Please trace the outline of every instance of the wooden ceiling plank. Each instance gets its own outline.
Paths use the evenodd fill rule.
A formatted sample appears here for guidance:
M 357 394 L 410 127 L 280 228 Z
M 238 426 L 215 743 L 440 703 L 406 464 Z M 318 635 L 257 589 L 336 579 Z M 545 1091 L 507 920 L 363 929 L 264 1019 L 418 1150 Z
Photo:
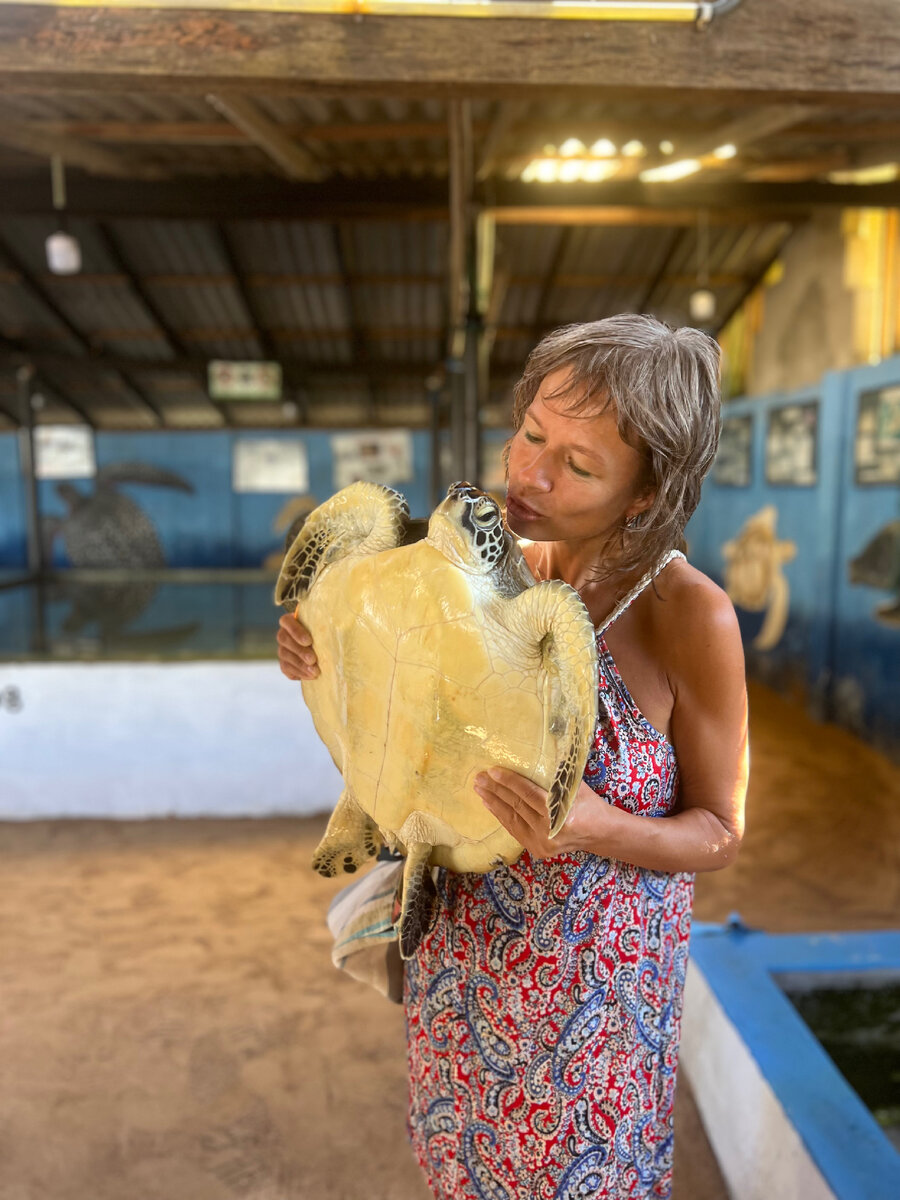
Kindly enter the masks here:
M 70 368 L 97 370 L 131 370 L 160 378 L 188 376 L 193 380 L 203 377 L 208 359 L 198 355 L 172 360 L 134 359 L 106 352 L 90 358 L 48 350 L 44 347 L 33 347 L 7 340 L 0 341 L 0 363 L 12 363 L 17 365 L 26 360 L 64 370 Z M 293 364 L 304 373 L 304 378 L 315 383 L 372 377 L 381 380 L 417 379 L 426 377 L 434 368 L 433 361 L 409 362 L 373 359 L 349 364 L 335 363 L 318 363 L 282 354 L 279 361 Z
M 293 182 L 272 177 L 150 182 L 116 179 L 96 179 L 80 171 L 67 172 L 67 211 L 73 216 L 163 219 L 264 220 L 447 220 L 447 181 L 438 179 L 383 178 L 355 180 L 333 178 L 317 184 Z M 817 206 L 864 207 L 897 207 L 900 203 L 900 183 L 859 186 L 818 183 L 774 184 L 703 180 L 648 186 L 636 182 L 618 183 L 613 180 L 603 184 L 533 184 L 493 181 L 490 186 L 492 208 L 505 223 L 585 223 L 620 224 L 693 222 L 697 208 L 710 208 L 712 221 L 725 224 L 782 219 L 787 212 L 808 211 Z M 0 193 L 0 214 L 53 214 L 50 190 L 42 174 L 4 178 Z M 475 199 L 484 203 L 487 195 L 476 188 Z
M 775 104 L 790 96 L 835 97 L 850 93 L 875 98 L 900 96 L 900 33 L 895 0 L 817 0 L 813 14 L 808 0 L 779 0 L 779 4 L 745 4 L 702 32 L 689 25 L 655 26 L 652 38 L 645 23 L 588 25 L 581 21 L 478 20 L 366 16 L 356 21 L 342 16 L 235 10 L 132 9 L 0 4 L 0 72 L 30 84 L 83 89 L 101 81 L 126 90 L 137 77 L 145 88 L 172 90 L 187 84 L 213 92 L 355 88 L 428 88 L 434 94 L 502 86 L 518 92 L 539 86 L 560 91 L 561 64 L 567 85 L 596 95 L 599 83 L 612 94 L 635 87 L 635 80 L 652 79 L 658 91 L 750 93 Z
M 238 128 L 242 130 L 251 141 L 279 166 L 291 180 L 314 180 L 321 177 L 322 170 L 319 164 L 309 152 L 295 142 L 279 125 L 263 114 L 253 101 L 247 97 L 232 93 L 211 93 L 206 96 L 207 101 Z
M 98 175 L 126 178 L 158 179 L 164 177 L 164 172 L 130 163 L 118 155 L 100 146 L 93 146 L 75 137 L 46 133 L 28 123 L 18 123 L 5 120 L 0 122 L 0 144 L 45 159 L 58 155 L 67 165 L 78 167 Z
M 723 145 L 734 144 L 740 153 L 747 146 L 802 123 L 815 115 L 816 110 L 812 106 L 796 105 L 780 105 L 763 107 L 745 114 L 699 137 L 690 138 L 685 145 L 677 145 L 677 158 L 701 158 Z

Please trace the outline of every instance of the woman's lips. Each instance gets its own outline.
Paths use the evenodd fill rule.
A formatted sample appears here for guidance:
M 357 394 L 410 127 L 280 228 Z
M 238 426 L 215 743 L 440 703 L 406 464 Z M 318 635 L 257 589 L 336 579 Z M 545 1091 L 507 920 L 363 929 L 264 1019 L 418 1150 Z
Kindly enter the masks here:
M 525 519 L 536 519 L 540 518 L 542 514 L 531 508 L 523 502 L 512 495 L 508 493 L 507 498 L 507 511 L 511 513 L 514 518 Z

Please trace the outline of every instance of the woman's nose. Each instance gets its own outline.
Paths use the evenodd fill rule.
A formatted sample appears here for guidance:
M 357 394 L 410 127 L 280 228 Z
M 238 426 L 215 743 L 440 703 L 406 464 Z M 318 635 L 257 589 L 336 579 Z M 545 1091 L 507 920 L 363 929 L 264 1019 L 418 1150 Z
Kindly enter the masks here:
M 518 474 L 520 483 L 539 491 L 549 491 L 552 485 L 552 481 L 549 462 L 543 449 L 539 449 L 536 453 L 528 456 L 521 462 Z

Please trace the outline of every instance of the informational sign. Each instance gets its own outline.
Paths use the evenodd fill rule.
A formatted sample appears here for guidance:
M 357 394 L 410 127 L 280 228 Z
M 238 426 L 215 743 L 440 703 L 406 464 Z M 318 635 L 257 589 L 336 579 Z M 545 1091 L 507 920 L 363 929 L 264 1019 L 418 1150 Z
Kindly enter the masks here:
M 397 430 L 360 433 L 334 434 L 331 439 L 334 467 L 334 487 L 339 489 L 359 480 L 390 485 L 413 480 L 413 458 L 412 437 L 408 432 Z
M 799 404 L 793 404 L 770 410 L 766 438 L 766 481 L 772 485 L 813 486 L 817 481 L 818 400 Z
M 255 439 L 245 438 L 236 440 L 233 456 L 233 491 L 240 493 L 303 493 L 308 491 L 309 483 L 308 459 L 305 445 L 300 439 Z
M 96 473 L 93 433 L 89 426 L 38 426 L 34 432 L 35 456 L 35 473 L 37 478 L 51 480 L 93 478 Z
M 746 487 L 751 483 L 753 422 L 752 414 L 727 418 L 723 420 L 718 450 L 713 470 L 714 481 L 721 486 Z
M 856 483 L 862 485 L 893 484 L 900 483 L 900 387 L 896 386 L 861 394 L 858 403 L 855 451 Z
M 279 362 L 235 361 L 215 360 L 208 363 L 208 391 L 211 399 L 221 401 L 278 401 L 282 394 L 282 370 Z

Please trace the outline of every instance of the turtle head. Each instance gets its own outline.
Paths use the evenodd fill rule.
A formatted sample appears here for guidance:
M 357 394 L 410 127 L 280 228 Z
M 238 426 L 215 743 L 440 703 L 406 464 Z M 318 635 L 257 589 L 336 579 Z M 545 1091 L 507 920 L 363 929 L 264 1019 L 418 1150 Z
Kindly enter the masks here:
M 510 573 L 511 559 L 518 561 L 521 557 L 517 544 L 505 527 L 501 507 L 492 496 L 471 484 L 459 481 L 449 487 L 447 496 L 434 512 L 429 523 L 428 540 L 451 561 L 471 573 L 486 575 L 493 574 L 496 580 Z

